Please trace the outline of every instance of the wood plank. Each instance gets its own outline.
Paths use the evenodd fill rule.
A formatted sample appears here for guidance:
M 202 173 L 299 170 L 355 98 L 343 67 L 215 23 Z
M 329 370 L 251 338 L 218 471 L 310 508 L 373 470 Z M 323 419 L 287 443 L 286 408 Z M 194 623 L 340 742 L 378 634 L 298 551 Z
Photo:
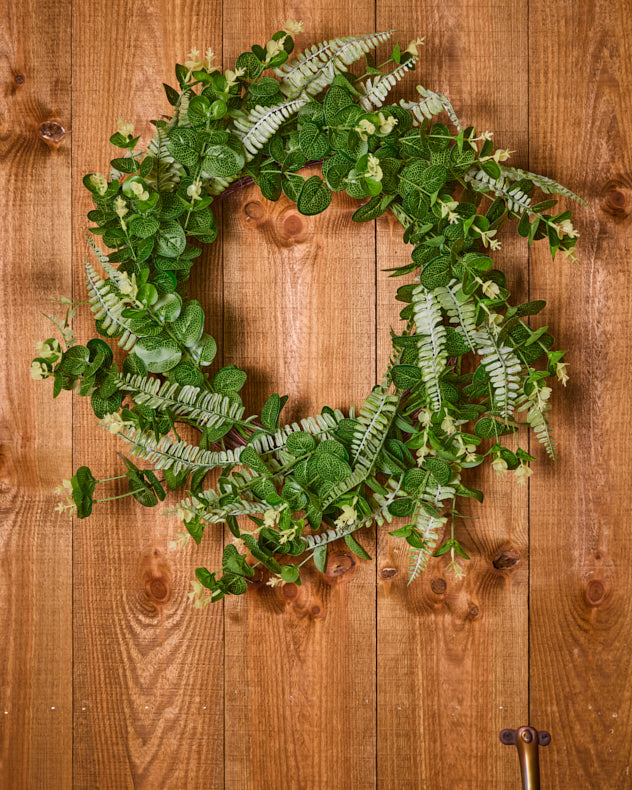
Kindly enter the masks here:
M 0 382 L 2 465 L 0 548 L 0 679 L 0 785 L 4 788 L 69 787 L 72 780 L 72 575 L 71 518 L 53 512 L 57 496 L 54 491 L 71 469 L 71 402 L 52 402 L 52 381 L 32 381 L 27 372 L 36 342 L 58 334 L 41 313 L 58 310 L 52 299 L 70 291 L 71 274 L 70 193 L 70 8 L 47 0 L 28 0 L 24 3 L 2 3 L 3 26 L 0 35 L 0 79 L 2 87 L 0 118 L 0 162 L 2 233 L 0 352 L 5 367 Z
M 167 548 L 180 524 L 125 499 L 98 507 L 89 521 L 77 523 L 75 550 L 75 780 L 78 787 L 191 788 L 223 788 L 223 627 L 221 606 L 202 615 L 186 605 L 190 579 L 201 560 L 217 565 L 220 547 L 210 542 L 202 552 L 190 547 L 180 554 Z M 217 4 L 184 2 L 135 4 L 79 1 L 75 3 L 73 48 L 75 131 L 73 168 L 75 188 L 75 294 L 85 294 L 81 268 L 86 245 L 82 235 L 90 199 L 81 184 L 82 174 L 96 170 L 108 173 L 108 160 L 116 154 L 107 141 L 120 116 L 133 121 L 146 142 L 152 133 L 148 120 L 168 110 L 160 82 L 174 83 L 173 65 L 184 58 L 192 46 L 221 48 L 221 7 Z M 98 428 L 87 402 L 76 402 L 75 465 L 89 463 L 97 476 L 110 477 L 121 464 L 114 454 L 124 446 Z M 207 307 L 221 287 L 220 249 L 206 255 L 207 283 L 201 297 Z M 84 311 L 78 325 L 82 337 L 92 337 L 93 323 Z M 112 494 L 126 489 L 109 483 Z
M 512 788 L 519 778 L 517 758 L 497 740 L 500 729 L 525 723 L 527 712 L 527 492 L 485 470 L 469 470 L 463 481 L 486 492 L 484 505 L 460 503 L 458 508 L 476 520 L 456 523 L 456 533 L 471 558 L 460 581 L 445 573 L 445 559 L 431 560 L 423 576 L 407 588 L 407 551 L 403 541 L 389 537 L 386 529 L 378 535 L 378 785 L 394 789 L 411 787 Z M 393 95 L 412 98 L 416 83 L 447 94 L 464 124 L 494 131 L 495 145 L 515 150 L 514 162 L 524 167 L 527 160 L 527 3 L 521 0 L 499 5 L 493 2 L 420 5 L 379 0 L 377 27 L 396 27 L 403 48 L 416 36 L 426 36 L 419 66 Z M 390 279 L 378 272 L 378 370 L 384 369 L 390 350 L 389 328 L 400 326 L 395 290 L 410 278 Z M 526 247 L 505 234 L 502 253 L 496 255 L 516 300 L 526 295 Z M 409 259 L 410 249 L 401 243 L 401 227 L 389 216 L 378 221 L 378 269 L 400 265 Z M 494 568 L 494 556 L 510 549 L 521 559 L 508 570 Z
M 553 429 L 558 441 L 558 464 L 531 480 L 531 723 L 551 732 L 552 742 L 541 758 L 543 785 L 554 790 L 579 787 L 622 788 L 631 785 L 632 691 L 629 636 L 632 619 L 632 541 L 629 530 L 630 430 L 632 426 L 629 373 L 632 357 L 629 335 L 632 311 L 630 215 L 632 211 L 631 150 L 632 19 L 628 2 L 586 2 L 549 4 L 537 0 L 530 5 L 530 136 L 531 166 L 571 187 L 590 201 L 590 208 L 575 212 L 581 236 L 577 249 L 581 264 L 578 268 L 560 257 L 553 265 L 544 250 L 535 251 L 532 266 L 532 293 L 548 300 L 544 321 L 554 327 L 559 347 L 571 349 L 567 357 L 571 379 L 565 391 L 556 387 Z
M 226 787 L 231 790 L 291 788 L 372 788 L 375 780 L 375 563 L 353 560 L 344 544 L 336 547 L 327 578 L 309 569 L 302 587 L 271 588 L 263 585 L 243 598 L 226 600 Z M 291 395 L 282 418 L 286 422 L 318 412 L 324 404 L 344 409 L 366 397 L 375 381 L 374 228 L 350 226 L 353 202 L 337 194 L 328 212 L 313 218 L 302 217 L 285 198 L 271 205 L 253 187 L 227 199 L 224 209 L 225 360 L 243 367 L 250 376 L 243 393 L 248 409 L 258 412 L 266 397 L 275 391 Z M 229 67 L 239 53 L 256 42 L 263 43 L 290 15 L 305 21 L 306 32 L 298 41 L 298 46 L 373 28 L 372 3 L 317 3 L 292 11 L 280 2 L 267 3 L 264 30 L 257 2 L 224 3 L 224 65 Z M 362 535 L 371 552 L 373 532 Z

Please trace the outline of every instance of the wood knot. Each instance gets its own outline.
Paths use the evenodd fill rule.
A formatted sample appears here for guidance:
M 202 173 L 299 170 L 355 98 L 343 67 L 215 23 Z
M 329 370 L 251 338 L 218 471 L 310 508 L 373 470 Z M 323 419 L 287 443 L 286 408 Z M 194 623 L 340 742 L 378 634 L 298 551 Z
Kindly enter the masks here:
M 622 180 L 613 180 L 608 181 L 603 191 L 602 210 L 618 222 L 626 219 L 630 214 L 632 202 L 632 190 L 631 185 Z
M 283 222 L 283 232 L 288 236 L 297 236 L 303 233 L 304 225 L 299 215 L 295 214 L 291 214 L 285 218 Z
M 380 577 L 383 579 L 389 579 L 394 577 L 398 573 L 397 569 L 393 568 L 383 568 L 380 572 Z
M 247 219 L 251 219 L 256 220 L 261 219 L 264 214 L 264 210 L 262 205 L 257 201 L 251 201 L 244 206 L 244 212 Z
M 38 128 L 39 134 L 44 140 L 55 142 L 59 142 L 66 136 L 66 130 L 59 122 L 50 120 L 41 123 Z
M 169 597 L 169 586 L 167 580 L 162 577 L 154 577 L 147 581 L 146 586 L 146 590 L 148 597 L 158 604 L 166 603 Z
M 298 586 L 294 583 L 285 583 L 282 588 L 284 596 L 290 600 L 296 599 L 298 595 Z
M 340 576 L 351 570 L 356 564 L 352 555 L 348 553 L 343 553 L 330 556 L 326 568 L 325 575 L 330 578 Z
M 438 577 L 431 580 L 431 588 L 434 593 L 438 595 L 441 595 L 445 593 L 447 588 L 447 582 L 442 578 Z
M 509 549 L 497 553 L 493 559 L 492 563 L 495 568 L 499 570 L 506 570 L 514 567 L 520 562 L 520 555 L 515 549 Z
M 479 618 L 480 614 L 480 611 L 477 605 L 472 605 L 469 610 L 468 612 L 468 616 L 470 620 L 474 620 Z
M 597 606 L 603 602 L 606 594 L 606 590 L 602 581 L 597 579 L 592 579 L 588 584 L 586 588 L 585 595 L 587 603 L 591 606 Z
M 321 607 L 317 605 L 313 605 L 311 608 L 311 612 L 314 617 L 320 616 L 321 612 Z
M 24 84 L 25 80 L 25 76 L 22 74 L 19 74 L 15 75 L 14 80 L 16 84 L 20 85 Z

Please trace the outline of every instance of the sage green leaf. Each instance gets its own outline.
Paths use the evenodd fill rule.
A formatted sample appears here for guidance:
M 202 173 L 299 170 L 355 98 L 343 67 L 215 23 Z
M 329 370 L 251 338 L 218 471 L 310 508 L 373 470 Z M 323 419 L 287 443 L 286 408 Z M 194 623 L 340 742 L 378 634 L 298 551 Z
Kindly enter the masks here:
M 286 442 L 286 448 L 292 455 L 296 457 L 312 452 L 315 447 L 315 440 L 310 434 L 301 431 L 297 431 L 288 435 Z
M 200 370 L 191 361 L 182 361 L 173 369 L 172 374 L 175 381 L 181 386 L 190 386 L 201 387 L 204 383 L 204 377 Z
M 355 103 L 349 91 L 341 86 L 333 84 L 327 91 L 323 105 L 325 120 L 328 125 L 334 125 L 338 113 L 344 108 Z
M 406 517 L 410 516 L 414 513 L 416 506 L 415 501 L 409 497 L 402 497 L 396 499 L 388 505 L 388 510 L 391 515 L 395 517 Z
M 96 485 L 96 481 L 90 470 L 87 466 L 82 466 L 77 471 L 75 475 L 71 478 L 72 496 L 77 509 L 77 518 L 82 519 L 87 517 L 92 513 L 93 495 Z
M 135 353 L 142 361 L 148 371 L 156 373 L 165 372 L 175 367 L 180 361 L 182 354 L 178 343 L 166 334 L 163 334 L 156 337 L 150 337 L 140 338 L 137 342 L 134 348 Z
M 349 549 L 360 558 L 367 560 L 371 560 L 371 556 L 367 552 L 354 537 L 353 535 L 349 534 L 345 536 L 345 542 Z
M 185 306 L 179 317 L 172 323 L 172 330 L 178 340 L 188 347 L 196 344 L 202 336 L 204 324 L 204 312 L 201 306 L 197 300 L 190 300 Z
M 297 207 L 300 213 L 304 215 L 314 215 L 322 212 L 330 205 L 332 197 L 332 193 L 325 183 L 316 175 L 307 179 L 304 184 L 297 202 Z
M 428 290 L 434 290 L 435 288 L 448 285 L 451 279 L 450 264 L 450 260 L 449 256 L 442 256 L 431 261 L 424 266 L 420 276 L 420 283 Z
M 199 135 L 192 129 L 179 127 L 169 131 L 166 146 L 168 152 L 174 159 L 185 167 L 192 168 L 197 165 L 199 158 Z
M 450 482 L 452 475 L 451 465 L 446 461 L 439 458 L 429 457 L 425 459 L 425 466 L 435 479 L 440 485 L 446 485 Z
M 226 145 L 214 145 L 207 149 L 205 158 L 202 165 L 202 170 L 213 177 L 228 178 L 237 174 L 241 171 L 245 163 L 245 159 L 244 155 L 234 150 Z
M 182 297 L 177 293 L 168 293 L 159 298 L 157 302 L 152 307 L 151 313 L 164 322 L 170 323 L 176 320 L 180 314 L 182 307 Z
M 327 565 L 328 550 L 328 546 L 325 544 L 316 547 L 313 552 L 313 560 L 316 567 L 321 573 L 325 573 Z
M 278 429 L 279 419 L 281 411 L 287 400 L 287 396 L 281 398 L 277 393 L 273 393 L 263 406 L 261 414 L 261 423 L 268 431 L 273 432 Z
M 176 220 L 168 221 L 161 225 L 156 238 L 156 253 L 167 258 L 177 258 L 184 250 L 186 246 L 186 238 L 184 230 Z
M 330 147 L 327 135 L 323 133 L 317 125 L 313 123 L 305 123 L 302 127 L 299 133 L 299 144 L 302 152 L 308 160 L 318 160 L 324 157 L 329 152 Z
M 348 463 L 342 458 L 334 453 L 326 452 L 322 452 L 314 455 L 314 464 L 317 472 L 321 479 L 330 482 L 335 483 L 344 481 L 351 475 L 352 471 Z
M 189 351 L 195 362 L 201 366 L 209 366 L 213 361 L 217 352 L 217 346 L 216 342 L 212 336 L 205 333 L 198 342 L 189 347 Z
M 302 176 L 294 173 L 286 173 L 283 178 L 282 186 L 284 194 L 293 202 L 296 204 L 305 180 Z
M 211 117 L 211 102 L 205 95 L 196 95 L 191 98 L 189 104 L 187 111 L 187 117 L 192 126 L 197 127 L 204 127 Z
M 392 368 L 391 374 L 394 385 L 400 390 L 411 389 L 417 385 L 422 379 L 422 374 L 419 367 L 411 365 L 397 365 Z
M 426 488 L 429 475 L 429 473 L 419 468 L 412 468 L 405 473 L 402 486 L 405 492 L 412 495 L 417 495 Z
M 235 392 L 239 391 L 245 383 L 248 375 L 242 370 L 238 368 L 234 365 L 230 365 L 219 370 L 215 376 L 213 382 L 213 387 L 215 391 L 220 393 Z

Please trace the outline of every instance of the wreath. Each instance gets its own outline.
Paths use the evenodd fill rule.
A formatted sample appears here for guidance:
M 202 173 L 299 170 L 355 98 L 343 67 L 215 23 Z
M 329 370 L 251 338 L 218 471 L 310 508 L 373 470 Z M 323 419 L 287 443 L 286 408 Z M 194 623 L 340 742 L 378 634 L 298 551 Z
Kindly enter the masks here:
M 505 277 L 489 256 L 501 247 L 498 230 L 510 219 L 529 244 L 546 238 L 553 257 L 558 250 L 573 260 L 577 234 L 567 212 L 551 214 L 556 199 L 534 200 L 533 190 L 580 200 L 572 192 L 548 178 L 508 166 L 510 151 L 494 149 L 491 133 L 463 127 L 447 97 L 418 85 L 415 100 L 385 105 L 387 94 L 417 63 L 420 38 L 376 66 L 372 54 L 394 31 L 324 41 L 290 60 L 294 36 L 303 24 L 290 21 L 263 46 L 255 45 L 223 73 L 213 64 L 213 53 L 192 51 L 183 65 L 176 65 L 177 88 L 164 85 L 173 114 L 153 122 L 156 131 L 145 152 L 138 149 L 132 126 L 121 121 L 110 142 L 125 153 L 112 160 L 110 176 L 89 173 L 83 180 L 93 199 L 89 244 L 100 270 L 86 259 L 86 283 L 99 337 L 77 345 L 70 324 L 78 306 L 65 299 L 65 317 L 49 316 L 62 335 L 37 344 L 38 355 L 31 365 L 33 379 L 52 378 L 54 398 L 64 389 L 88 396 L 100 424 L 121 439 L 133 455 L 150 463 L 141 468 L 123 456 L 129 496 L 150 507 L 165 499 L 165 488 L 181 491 L 181 501 L 168 511 L 185 523 L 174 544 L 199 543 L 207 526 L 226 523 L 235 539 L 224 547 L 221 570 L 197 569 L 190 598 L 198 606 L 246 591 L 258 565 L 269 571 L 268 585 L 301 583 L 301 566 L 310 560 L 324 572 L 329 544 L 342 538 L 357 557 L 370 558 L 356 536 L 361 529 L 400 518 L 407 523 L 388 533 L 409 543 L 409 583 L 422 572 L 430 556 L 448 555 L 449 569 L 458 577 L 467 555 L 454 533 L 458 496 L 483 500 L 483 493 L 462 483 L 462 472 L 489 459 L 495 472 L 526 482 L 533 457 L 518 445 L 517 430 L 526 423 L 553 459 L 554 444 L 548 423 L 551 389 L 546 382 L 555 375 L 566 385 L 566 365 L 546 326 L 534 329 L 524 320 L 543 309 L 543 300 L 512 305 Z M 409 276 L 397 292 L 404 328 L 392 334 L 392 355 L 382 379 L 356 412 L 324 407 L 320 414 L 280 427 L 280 417 L 288 396 L 270 395 L 259 416 L 246 416 L 240 395 L 247 374 L 232 364 L 209 376 L 217 344 L 205 330 L 201 303 L 185 296 L 185 284 L 194 261 L 218 235 L 212 205 L 222 193 L 243 178 L 251 179 L 269 201 L 286 195 L 305 216 L 325 211 L 337 190 L 361 201 L 351 219 L 368 223 L 390 210 L 403 227 L 403 242 L 412 245 L 411 262 L 390 271 L 392 277 Z M 95 504 L 97 480 L 84 465 L 58 489 L 65 495 L 57 510 L 86 518 Z M 116 338 L 126 357 L 117 365 L 109 340 Z M 365 57 L 363 75 L 352 76 L 348 66 Z M 300 175 L 305 165 L 321 164 L 322 175 Z M 205 483 L 211 470 L 220 470 L 213 487 Z M 100 236 L 107 253 L 92 239 Z

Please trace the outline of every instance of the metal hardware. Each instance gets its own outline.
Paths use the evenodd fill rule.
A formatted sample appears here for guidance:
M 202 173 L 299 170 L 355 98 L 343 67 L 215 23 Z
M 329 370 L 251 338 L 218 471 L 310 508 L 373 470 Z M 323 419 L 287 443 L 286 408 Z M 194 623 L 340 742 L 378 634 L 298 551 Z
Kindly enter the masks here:
M 543 731 L 538 731 L 534 728 L 529 726 L 522 726 L 515 730 L 505 729 L 500 732 L 500 741 L 505 745 L 515 745 L 518 751 L 522 776 L 523 790 L 540 790 L 539 756 L 538 751 L 539 746 L 549 746 L 551 739 L 550 733 Z

